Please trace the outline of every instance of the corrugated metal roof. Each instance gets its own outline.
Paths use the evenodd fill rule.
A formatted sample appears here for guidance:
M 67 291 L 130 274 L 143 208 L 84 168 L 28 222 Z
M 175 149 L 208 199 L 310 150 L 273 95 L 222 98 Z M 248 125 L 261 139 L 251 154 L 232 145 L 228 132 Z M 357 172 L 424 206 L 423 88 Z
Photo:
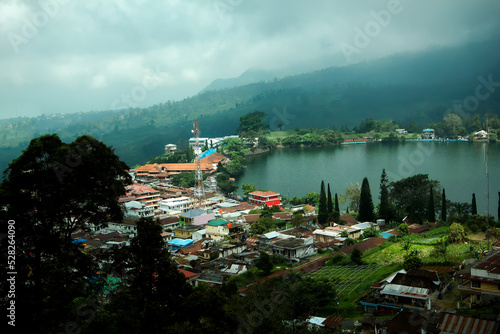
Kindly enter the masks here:
M 430 293 L 430 289 L 422 288 L 401 285 L 395 284 L 387 284 L 380 293 L 382 294 L 395 295 L 399 295 L 397 296 L 403 295 L 415 298 L 422 299 L 426 299 Z
M 500 274 L 500 253 L 497 253 L 493 255 L 488 257 L 482 261 L 478 264 L 474 266 L 474 268 L 479 269 L 487 270 L 489 273 Z
M 481 334 L 496 333 L 499 327 L 499 323 L 495 321 L 486 320 L 464 316 L 448 313 L 442 313 L 440 319 L 439 324 L 439 328 L 442 332 L 440 333 L 459 334 Z

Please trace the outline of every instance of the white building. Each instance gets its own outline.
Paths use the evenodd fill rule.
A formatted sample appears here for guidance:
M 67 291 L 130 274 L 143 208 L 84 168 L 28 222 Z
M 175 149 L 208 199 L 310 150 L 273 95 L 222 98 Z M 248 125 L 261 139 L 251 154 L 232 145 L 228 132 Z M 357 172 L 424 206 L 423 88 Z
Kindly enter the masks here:
M 154 207 L 148 206 L 141 202 L 135 201 L 132 201 L 128 202 L 123 205 L 124 209 L 124 216 L 126 217 L 133 218 L 137 218 L 150 217 L 154 216 Z
M 221 137 L 207 138 L 209 137 L 198 138 L 198 147 L 196 147 L 196 138 L 190 138 L 188 142 L 189 142 L 189 147 L 193 148 L 195 154 L 200 154 L 201 152 L 201 148 L 207 144 L 209 148 L 217 148 L 221 144 L 224 139 L 231 138 L 239 138 L 239 136 L 237 135 L 234 135 L 230 136 Z
M 177 150 L 177 145 L 175 144 L 169 144 L 165 145 L 165 153 L 166 155 L 175 153 Z
M 159 207 L 164 213 L 169 213 L 173 214 L 178 213 L 183 213 L 192 209 L 195 202 L 195 200 L 189 197 L 175 197 L 177 198 L 172 198 L 161 200 Z

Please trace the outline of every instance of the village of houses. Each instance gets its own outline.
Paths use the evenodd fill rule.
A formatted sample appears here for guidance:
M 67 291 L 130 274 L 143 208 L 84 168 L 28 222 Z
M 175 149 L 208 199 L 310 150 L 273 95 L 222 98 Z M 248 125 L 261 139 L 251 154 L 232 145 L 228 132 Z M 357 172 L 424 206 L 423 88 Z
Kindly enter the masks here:
M 288 268 L 275 272 L 270 276 L 285 275 L 292 270 L 301 270 L 307 273 L 313 273 L 324 267 L 327 260 L 338 253 L 349 255 L 356 246 L 363 253 L 384 243 L 393 235 L 397 236 L 397 229 L 388 230 L 383 219 L 371 222 L 359 222 L 350 214 L 340 215 L 340 224 L 332 223 L 325 227 L 315 223 L 316 208 L 309 205 L 292 206 L 273 214 L 273 220 L 284 228 L 259 235 L 250 235 L 250 226 L 259 219 L 260 214 L 250 214 L 250 210 L 274 206 L 284 207 L 279 193 L 272 191 L 252 191 L 245 201 L 234 198 L 227 198 L 218 193 L 213 176 L 219 163 L 225 164 L 228 159 L 223 155 L 212 150 L 207 154 L 200 156 L 199 163 L 148 164 L 130 171 L 134 181 L 128 186 L 126 195 L 118 199 L 123 209 L 124 219 L 119 223 L 109 223 L 107 228 L 90 233 L 78 232 L 73 235 L 74 243 L 81 243 L 90 251 L 128 245 L 137 232 L 136 222 L 142 217 L 152 217 L 160 222 L 163 231 L 161 235 L 179 270 L 192 285 L 207 284 L 215 289 L 230 278 L 250 270 L 262 252 L 282 255 L 289 264 Z M 429 266 L 407 271 L 401 269 L 380 281 L 374 282 L 369 291 L 359 302 L 359 307 L 364 309 L 365 314 L 362 319 L 352 320 L 333 314 L 327 317 L 319 317 L 312 314 L 309 320 L 310 326 L 352 332 L 356 329 L 372 330 L 378 328 L 381 333 L 497 333 L 500 322 L 475 317 L 458 315 L 456 309 L 500 297 L 500 252 L 495 250 L 478 260 L 468 260 L 455 266 Z M 195 196 L 196 189 L 184 189 L 173 187 L 168 180 L 171 176 L 184 171 L 194 171 L 198 168 L 207 175 L 203 198 Z M 456 307 L 444 306 L 440 300 L 443 294 L 454 287 L 460 291 L 460 302 L 455 303 Z M 294 228 L 290 223 L 296 211 L 303 213 L 304 220 L 312 223 Z M 427 231 L 429 227 L 412 223 L 409 227 L 410 234 L 418 234 Z M 379 231 L 379 236 L 361 240 L 364 229 L 373 228 Z M 390 310 L 389 315 L 379 318 L 372 316 L 381 310 Z M 360 240 L 353 245 L 343 245 L 347 238 Z M 166 153 L 175 151 L 175 145 L 170 144 L 165 147 Z M 334 252 L 327 252 L 333 247 L 340 250 Z M 245 287 L 239 293 L 245 295 Z

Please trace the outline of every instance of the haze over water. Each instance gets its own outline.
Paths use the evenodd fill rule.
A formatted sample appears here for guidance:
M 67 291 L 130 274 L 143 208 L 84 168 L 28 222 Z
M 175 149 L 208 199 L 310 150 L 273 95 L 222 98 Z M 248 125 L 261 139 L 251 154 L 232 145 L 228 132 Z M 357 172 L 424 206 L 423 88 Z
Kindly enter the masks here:
M 253 183 L 257 189 L 275 190 L 288 198 L 295 196 L 301 197 L 310 192 L 319 192 L 321 180 L 330 183 L 332 194 L 345 192 L 346 186 L 357 181 L 361 184 L 363 177 L 368 178 L 374 203 L 378 203 L 380 176 L 383 168 L 385 168 L 390 180 L 395 181 L 417 174 L 429 174 L 429 178 L 438 181 L 446 189 L 447 199 L 457 202 L 471 202 L 472 192 L 476 194 L 478 214 L 487 214 L 487 181 L 485 163 L 485 143 L 451 142 L 447 143 L 431 142 L 408 142 L 403 144 L 344 145 L 318 148 L 298 148 L 282 149 L 267 153 L 247 157 L 246 169 L 243 175 L 238 178 L 238 185 L 245 183 Z M 490 215 L 497 217 L 498 195 L 500 188 L 500 144 L 490 144 L 488 161 L 490 192 Z M 341 204 L 341 210 L 345 210 L 347 205 Z

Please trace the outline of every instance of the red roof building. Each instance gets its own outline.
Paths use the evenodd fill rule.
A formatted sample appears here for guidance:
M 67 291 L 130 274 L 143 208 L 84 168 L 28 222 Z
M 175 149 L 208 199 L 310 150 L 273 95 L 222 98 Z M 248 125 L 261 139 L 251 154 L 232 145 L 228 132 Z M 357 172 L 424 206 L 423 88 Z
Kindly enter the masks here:
M 126 192 L 125 196 L 120 197 L 119 200 L 120 203 L 125 203 L 133 200 L 142 203 L 148 207 L 152 207 L 155 209 L 159 208 L 159 203 L 161 199 L 160 196 L 160 191 L 156 190 L 149 186 L 137 183 L 133 183 L 133 184 L 126 186 Z
M 280 194 L 276 192 L 272 191 L 255 191 L 250 193 L 249 194 L 249 201 L 253 204 L 259 206 L 267 205 L 269 207 L 276 205 L 280 207 L 281 207 L 281 200 L 279 196 Z
M 146 164 L 136 169 L 136 174 L 137 178 L 145 180 L 166 179 L 175 174 L 178 174 L 182 172 L 188 172 L 197 170 L 197 163 L 165 163 L 161 164 L 155 163 L 153 164 Z M 217 168 L 217 164 L 220 162 L 224 165 L 228 159 L 220 153 L 214 153 L 204 158 L 200 159 L 200 163 L 201 171 L 206 174 L 210 174 L 215 172 Z
M 198 276 L 198 274 L 194 273 L 178 268 L 177 270 L 181 273 L 187 278 L 185 279 L 190 279 L 194 277 Z

